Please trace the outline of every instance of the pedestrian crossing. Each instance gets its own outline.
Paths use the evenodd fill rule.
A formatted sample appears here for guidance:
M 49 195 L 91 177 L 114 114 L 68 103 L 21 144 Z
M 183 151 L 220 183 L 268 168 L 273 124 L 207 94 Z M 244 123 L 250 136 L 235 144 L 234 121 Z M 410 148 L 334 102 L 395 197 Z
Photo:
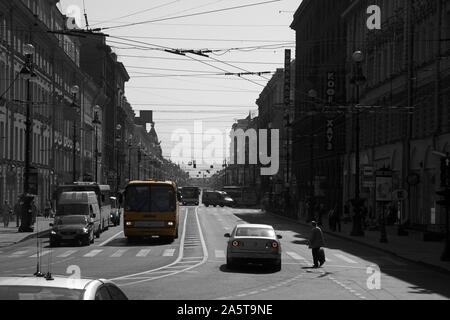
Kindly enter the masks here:
M 83 258 L 87 259 L 102 258 L 109 258 L 113 259 L 124 258 L 132 258 L 136 257 L 141 259 L 158 256 L 163 257 L 175 257 L 178 253 L 178 248 L 171 247 L 160 248 L 156 247 L 152 248 L 108 248 L 102 247 L 100 248 L 91 248 L 56 248 L 51 250 L 45 249 L 39 252 L 40 257 L 46 256 L 50 254 L 55 258 Z M 365 265 L 369 265 L 373 263 L 373 259 L 369 257 L 356 257 L 347 253 L 337 250 L 325 249 L 327 265 L 347 265 L 352 266 Z M 282 251 L 282 259 L 283 263 L 312 264 L 312 258 L 310 250 L 301 250 L 297 251 L 289 250 Z M 11 253 L 5 257 L 9 259 L 22 258 L 37 258 L 36 248 L 31 248 L 27 250 L 22 249 Z M 226 257 L 226 249 L 222 248 L 210 248 L 210 259 L 216 262 L 225 261 Z M 402 266 L 408 265 L 405 261 L 391 257 L 387 255 L 376 257 L 380 260 L 379 264 Z M 192 241 L 197 241 L 193 237 Z M 189 259 L 188 255 L 185 259 Z

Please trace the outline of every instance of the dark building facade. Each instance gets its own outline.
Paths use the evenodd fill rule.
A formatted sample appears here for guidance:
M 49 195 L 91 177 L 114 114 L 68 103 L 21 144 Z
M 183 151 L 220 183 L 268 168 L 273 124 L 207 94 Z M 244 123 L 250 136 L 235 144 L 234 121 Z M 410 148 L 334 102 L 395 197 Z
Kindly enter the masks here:
M 295 118 L 293 124 L 293 164 L 298 194 L 298 212 L 299 218 L 307 218 L 308 214 L 307 206 L 311 203 L 323 203 L 329 207 L 342 202 L 342 174 L 343 156 L 345 152 L 345 114 L 340 112 L 341 106 L 347 105 L 346 92 L 346 27 L 340 16 L 351 1 L 304 0 L 296 12 L 291 27 L 296 32 L 295 101 Z

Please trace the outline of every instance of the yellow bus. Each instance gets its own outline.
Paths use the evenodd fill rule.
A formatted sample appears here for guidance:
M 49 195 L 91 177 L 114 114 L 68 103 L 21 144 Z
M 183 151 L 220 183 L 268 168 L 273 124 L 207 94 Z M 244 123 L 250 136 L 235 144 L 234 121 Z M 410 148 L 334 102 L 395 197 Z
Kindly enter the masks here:
M 175 183 L 171 181 L 167 181 L 147 180 L 148 181 L 133 181 L 129 182 L 124 191 L 124 234 L 130 242 L 138 238 L 154 236 L 158 236 L 163 239 L 173 240 L 178 237 L 179 223 L 178 191 Z

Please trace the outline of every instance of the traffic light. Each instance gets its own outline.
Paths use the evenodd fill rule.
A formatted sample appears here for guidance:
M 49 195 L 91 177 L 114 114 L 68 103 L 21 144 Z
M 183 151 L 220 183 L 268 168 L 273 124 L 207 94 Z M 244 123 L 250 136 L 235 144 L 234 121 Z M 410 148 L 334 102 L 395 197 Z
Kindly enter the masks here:
M 193 168 L 196 168 L 196 161 L 193 161 Z
M 443 197 L 443 199 L 436 201 L 437 204 L 443 206 L 449 206 L 450 208 L 450 188 L 446 188 L 442 190 L 436 192 L 436 194 Z
M 450 158 L 448 157 L 441 159 L 441 166 L 440 164 L 441 173 L 440 177 L 441 181 L 441 187 L 448 188 L 446 187 L 450 187 Z

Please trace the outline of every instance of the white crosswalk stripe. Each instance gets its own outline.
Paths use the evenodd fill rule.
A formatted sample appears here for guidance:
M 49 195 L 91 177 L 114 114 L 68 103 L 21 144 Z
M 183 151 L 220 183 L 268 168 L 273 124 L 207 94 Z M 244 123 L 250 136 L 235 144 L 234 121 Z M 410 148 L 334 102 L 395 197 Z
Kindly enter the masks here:
M 166 249 L 163 254 L 163 256 L 173 256 L 175 252 L 175 249 Z
M 47 251 L 43 251 L 38 254 L 41 256 L 43 256 L 51 252 L 49 251 L 51 250 L 45 250 Z M 29 257 L 31 258 L 35 258 L 37 257 L 37 253 L 31 256 Z
M 97 255 L 104 250 L 98 249 L 95 250 L 93 250 L 83 256 L 86 257 L 93 257 Z
M 359 263 L 351 259 L 344 255 L 340 254 L 334 254 L 334 256 L 348 263 L 356 264 Z
M 294 252 L 287 252 L 285 253 L 293 259 L 296 260 L 301 260 L 305 261 L 306 259 L 303 257 Z
M 151 249 L 141 249 L 136 255 L 136 257 L 145 257 L 150 253 Z
M 23 250 L 21 251 L 17 251 L 11 254 L 12 257 L 15 257 L 23 255 L 27 253 L 29 251 L 25 250 L 25 251 Z
M 117 250 L 113 255 L 112 253 L 111 257 L 120 257 L 129 249 L 121 249 Z
M 218 258 L 225 258 L 225 254 L 224 250 L 215 250 L 215 257 Z
M 79 250 L 69 250 L 57 256 L 58 257 L 67 257 L 78 251 Z

